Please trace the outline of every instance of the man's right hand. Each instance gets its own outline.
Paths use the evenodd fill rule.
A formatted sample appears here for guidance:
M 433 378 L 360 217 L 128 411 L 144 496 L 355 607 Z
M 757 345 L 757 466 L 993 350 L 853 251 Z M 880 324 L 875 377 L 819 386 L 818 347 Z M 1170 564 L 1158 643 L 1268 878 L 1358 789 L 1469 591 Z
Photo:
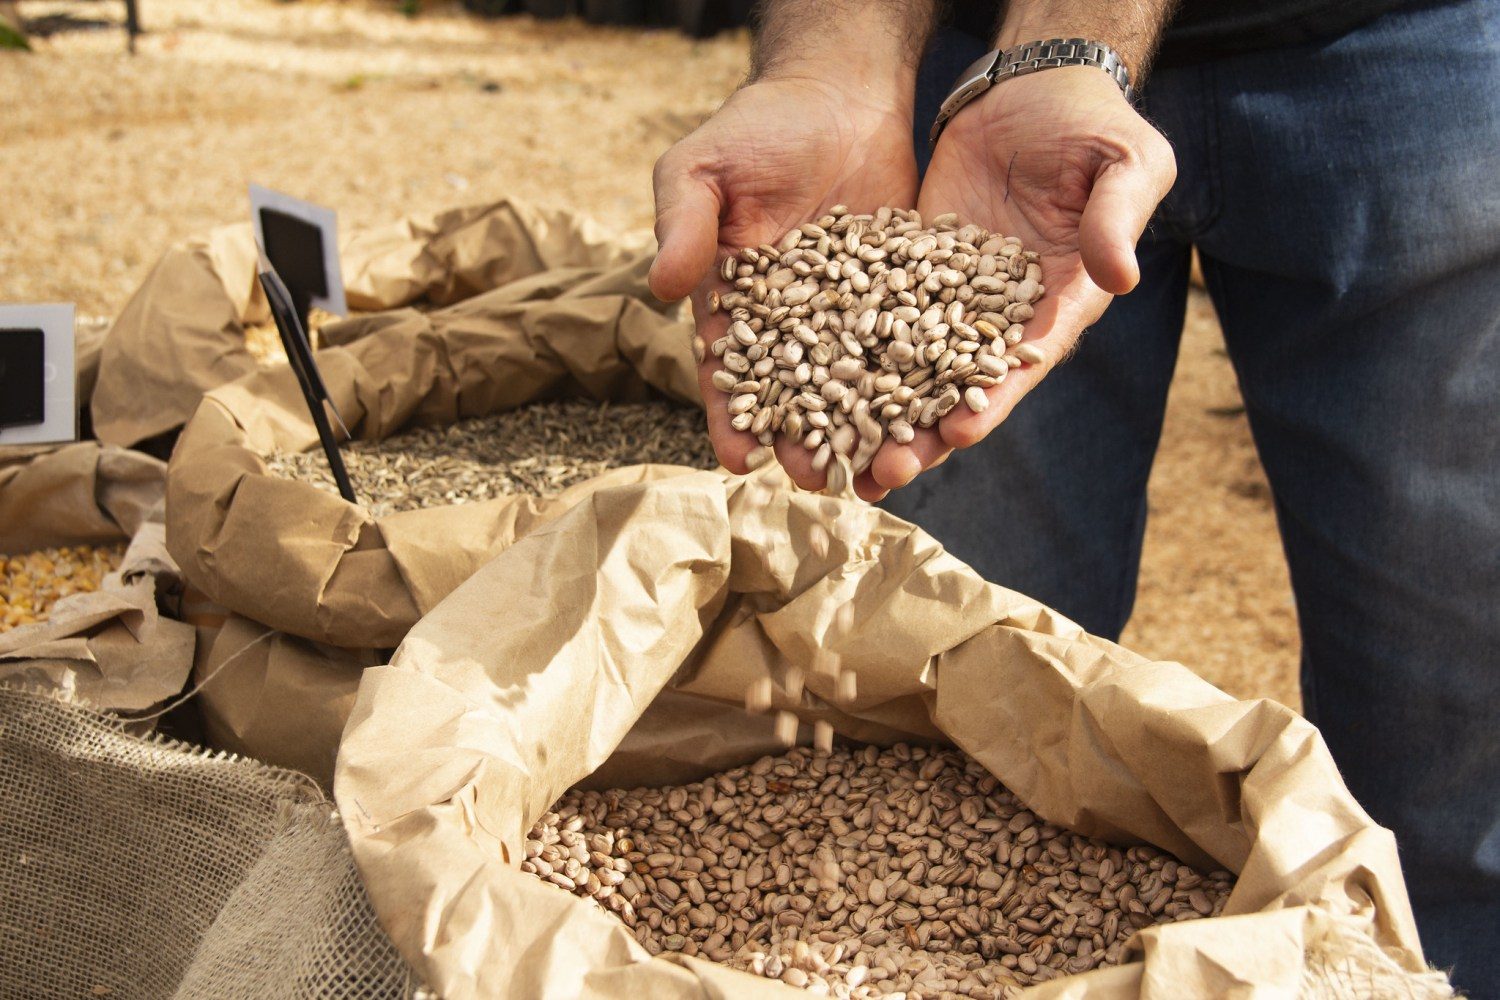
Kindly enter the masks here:
M 749 84 L 734 94 L 712 118 L 665 153 L 656 164 L 654 180 L 659 251 L 649 278 L 653 293 L 667 302 L 692 294 L 694 315 L 705 349 L 699 375 L 712 442 L 720 462 L 733 473 L 748 472 L 747 455 L 759 444 L 751 434 L 731 428 L 726 394 L 712 385 L 711 376 L 723 364 L 707 347 L 727 331 L 728 316 L 707 311 L 707 293 L 727 290 L 716 267 L 723 257 L 745 247 L 775 242 L 790 229 L 826 213 L 831 206 L 842 203 L 859 212 L 872 212 L 881 206 L 910 207 L 916 203 L 917 173 L 913 151 L 910 92 L 903 94 L 898 73 L 874 86 L 862 86 L 834 64 L 816 78 L 787 72 Z M 811 452 L 783 438 L 776 443 L 777 456 L 794 480 L 805 489 L 821 489 L 826 477 L 811 467 Z M 867 472 L 857 485 L 862 492 L 879 493 Z

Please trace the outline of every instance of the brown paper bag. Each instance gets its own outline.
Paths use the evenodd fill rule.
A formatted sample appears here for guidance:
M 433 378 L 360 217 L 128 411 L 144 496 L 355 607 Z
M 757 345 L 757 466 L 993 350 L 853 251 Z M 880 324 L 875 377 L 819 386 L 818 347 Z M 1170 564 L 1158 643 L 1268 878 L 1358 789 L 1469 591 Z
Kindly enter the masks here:
M 194 685 L 202 685 L 196 697 L 210 745 L 278 766 L 303 772 L 330 790 L 338 745 L 363 669 L 388 661 L 391 648 L 347 648 L 301 638 L 238 616 L 196 590 L 186 619 L 198 627 L 198 643 L 193 676 Z M 540 509 L 534 522 L 522 518 L 500 525 L 498 533 L 486 536 L 487 544 L 501 546 L 532 523 L 539 524 L 560 513 L 581 496 L 610 485 L 685 474 L 688 470 L 665 466 L 644 466 L 613 470 L 564 492 Z M 451 560 L 444 555 L 454 540 L 438 529 L 410 540 L 417 557 L 430 564 L 424 573 L 422 603 L 435 603 L 465 579 L 474 566 L 460 551 Z
M 180 581 L 165 548 L 162 503 L 166 466 L 153 458 L 110 446 L 85 443 L 67 446 L 0 469 L 0 553 L 20 553 L 46 547 L 107 544 L 132 539 L 118 571 L 106 577 L 99 591 L 64 598 L 52 608 L 48 620 L 0 633 L 0 682 L 54 691 L 99 709 L 129 711 L 148 708 L 180 692 L 193 661 L 194 637 L 192 628 L 159 614 L 159 602 L 170 597 Z
M 334 761 L 340 736 L 351 707 L 362 670 L 386 659 L 380 651 L 343 649 L 294 637 L 230 613 L 222 626 L 201 646 L 193 675 L 206 741 L 212 746 L 307 774 L 325 788 L 331 787 Z
M 149 456 L 119 448 L 87 442 L 57 447 L 39 448 L 0 468 L 0 553 L 9 554 L 49 547 L 106 544 L 133 537 L 163 497 L 165 464 Z
M 221 227 L 170 249 L 158 262 L 112 326 L 104 343 L 91 408 L 95 434 L 101 441 L 130 446 L 173 431 L 185 424 L 206 391 L 257 371 L 259 366 L 245 345 L 245 326 L 268 321 L 269 311 L 255 275 L 257 257 L 251 225 L 246 223 Z M 646 235 L 611 236 L 586 217 L 507 199 L 495 203 L 415 215 L 384 227 L 354 233 L 343 240 L 341 259 L 349 307 L 358 311 L 386 310 L 423 302 L 442 306 L 551 269 L 612 269 L 649 249 Z
M 646 252 L 652 243 L 648 233 L 614 234 L 588 217 L 567 210 L 537 206 L 512 198 L 491 204 L 467 206 L 434 213 L 415 214 L 390 225 L 354 234 L 341 248 L 349 308 L 362 311 L 386 310 L 420 301 L 443 307 L 530 276 L 561 269 L 613 269 Z
M 84 417 L 91 419 L 90 403 L 98 378 L 101 354 L 108 327 L 102 323 L 98 325 L 79 323 L 75 331 L 75 406 L 79 412 L 81 425 Z
M 185 430 L 169 466 L 168 543 L 187 580 L 218 604 L 271 627 L 322 643 L 351 648 L 395 648 L 413 623 L 466 577 L 515 538 L 570 506 L 593 488 L 587 482 L 546 500 L 521 496 L 372 518 L 364 509 L 305 483 L 267 475 L 260 454 L 316 448 L 316 433 L 289 368 L 259 372 L 210 393 Z M 620 293 L 594 294 L 597 284 L 625 281 L 616 274 L 548 301 L 492 304 L 485 295 L 427 315 L 411 311 L 351 321 L 379 328 L 347 346 L 319 351 L 319 364 L 335 404 L 357 438 L 377 441 L 412 426 L 446 424 L 560 395 L 639 402 L 656 391 L 686 402 L 696 398 L 696 374 L 686 339 L 689 327 L 659 303 Z M 666 474 L 640 467 L 616 472 L 608 481 Z M 626 271 L 643 281 L 643 264 Z
M 1105 840 L 1153 842 L 1195 865 L 1223 866 L 1239 875 L 1224 917 L 1155 927 L 1136 936 L 1131 963 L 1033 987 L 1028 997 L 1332 996 L 1321 955 L 1355 956 L 1408 979 L 1425 970 L 1391 835 L 1373 823 L 1348 794 L 1316 729 L 1279 703 L 1235 701 L 1175 663 L 1153 662 L 1091 635 L 1033 600 L 983 581 L 921 531 L 873 507 L 770 488 L 775 472 L 737 481 L 702 472 L 662 483 L 601 491 L 494 559 L 414 627 L 389 665 L 366 670 L 338 759 L 336 797 L 375 908 L 401 952 L 445 998 L 795 997 L 788 987 L 686 956 L 650 958 L 624 926 L 591 905 L 519 871 L 527 830 L 566 788 L 585 779 L 628 785 L 684 781 L 768 751 L 770 720 L 733 720 L 750 679 L 809 664 L 815 649 L 831 650 L 859 674 L 858 701 L 839 710 L 828 678 L 808 670 L 805 694 L 784 706 L 857 740 L 946 740 L 974 757 L 1048 820 Z M 835 541 L 824 559 L 807 543 L 812 524 L 828 525 Z M 837 625 L 840 608 L 854 609 L 852 630 Z M 1349 966 L 1357 980 L 1375 966 Z
M 291 372 L 267 370 L 211 392 L 182 435 L 169 474 L 169 544 L 202 603 L 244 628 L 202 630 L 195 680 L 205 685 L 199 698 L 214 745 L 308 772 L 326 784 L 359 669 L 385 660 L 413 624 L 483 563 L 528 531 L 554 518 L 598 488 L 682 474 L 684 469 L 665 466 L 622 467 L 545 499 L 523 496 L 377 517 L 311 485 L 266 475 L 260 454 L 316 447 L 316 435 Z M 418 424 L 445 424 L 561 395 L 634 402 L 662 393 L 682 401 L 696 400 L 696 375 L 687 340 L 690 326 L 645 291 L 646 258 L 609 271 L 549 271 L 562 291 L 554 297 L 535 295 L 541 275 L 431 313 L 400 309 L 336 324 L 346 345 L 319 352 L 320 367 L 339 410 L 358 438 L 377 440 Z M 273 629 L 279 636 L 242 651 L 251 627 Z
M 101 348 L 99 372 L 90 405 L 95 435 L 99 440 L 124 446 L 135 445 L 178 428 L 193 411 L 205 390 L 257 370 L 257 363 L 245 346 L 245 326 L 270 316 L 256 279 L 254 235 L 248 223 L 221 227 L 167 251 L 117 317 Z

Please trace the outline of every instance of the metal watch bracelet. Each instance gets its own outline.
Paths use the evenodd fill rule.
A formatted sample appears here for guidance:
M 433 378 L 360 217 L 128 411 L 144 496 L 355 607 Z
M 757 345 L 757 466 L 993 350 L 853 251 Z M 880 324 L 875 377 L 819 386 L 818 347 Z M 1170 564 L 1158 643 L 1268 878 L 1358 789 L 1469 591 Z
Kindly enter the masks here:
M 1104 70 L 1120 87 L 1127 101 L 1133 101 L 1134 95 L 1128 68 L 1117 52 L 1105 43 L 1079 38 L 1056 38 L 1026 43 L 988 53 L 965 70 L 958 83 L 943 102 L 930 132 L 930 143 L 935 144 L 948 121 L 968 103 L 1002 80 L 1062 66 L 1092 66 Z

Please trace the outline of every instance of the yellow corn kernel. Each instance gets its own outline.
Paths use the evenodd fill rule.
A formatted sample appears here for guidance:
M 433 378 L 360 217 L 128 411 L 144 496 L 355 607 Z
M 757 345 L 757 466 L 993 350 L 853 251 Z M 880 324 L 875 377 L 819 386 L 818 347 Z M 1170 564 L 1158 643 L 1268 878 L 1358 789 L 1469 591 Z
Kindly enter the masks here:
M 117 569 L 124 555 L 124 545 L 117 544 L 99 547 L 83 545 L 40 550 L 16 555 L 0 555 L 0 631 L 47 620 L 54 602 L 73 594 L 90 592 L 99 589 L 105 576 Z

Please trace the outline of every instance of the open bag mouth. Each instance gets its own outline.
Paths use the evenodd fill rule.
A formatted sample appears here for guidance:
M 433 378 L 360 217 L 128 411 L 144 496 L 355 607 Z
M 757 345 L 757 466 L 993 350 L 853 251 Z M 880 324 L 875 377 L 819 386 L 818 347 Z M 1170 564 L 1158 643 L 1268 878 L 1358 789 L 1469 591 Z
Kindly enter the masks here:
M 1047 607 L 981 579 L 922 531 L 875 507 L 787 490 L 776 469 L 742 479 L 703 472 L 599 491 L 495 558 L 417 623 L 388 665 L 366 670 L 339 754 L 335 793 L 376 911 L 401 952 L 444 997 L 796 996 L 783 985 L 687 955 L 651 957 L 622 922 L 519 869 L 531 827 L 568 788 L 657 786 L 692 781 L 780 750 L 767 721 L 743 710 L 746 686 L 830 652 L 858 673 L 857 698 L 841 701 L 832 678 L 808 671 L 801 697 L 777 701 L 805 722 L 827 721 L 842 738 L 863 743 L 944 743 L 962 750 L 1048 822 L 1103 841 L 1151 844 L 1202 870 L 1225 868 L 1239 877 L 1223 917 L 1152 927 L 1135 937 L 1127 964 L 1033 986 L 1030 996 L 1218 996 L 1241 983 L 1299 991 L 1315 944 L 1336 924 L 1412 975 L 1425 971 L 1392 839 L 1350 797 L 1315 727 L 1274 701 L 1237 702 L 1177 664 L 1151 661 L 1089 634 Z
M 377 516 L 364 507 L 268 469 L 268 456 L 293 456 L 318 448 L 319 436 L 289 368 L 255 372 L 207 393 L 184 429 L 169 467 L 168 542 L 187 578 L 210 599 L 246 617 L 305 639 L 345 648 L 394 648 L 423 613 L 514 538 L 571 504 L 576 493 L 543 498 L 517 494 L 481 503 L 432 506 Z M 564 398 L 620 403 L 665 399 L 686 408 L 697 404 L 696 372 L 687 341 L 688 324 L 645 291 L 646 257 L 636 257 L 613 269 L 588 271 L 553 298 L 527 299 L 513 284 L 436 311 L 395 310 L 338 324 L 339 345 L 318 352 L 318 362 L 332 402 L 360 443 L 349 448 L 352 466 L 356 449 L 422 428 L 453 427 L 466 420 L 517 413 L 532 404 Z M 637 478 L 653 475 L 650 465 L 636 465 Z M 586 481 L 569 488 L 586 493 Z
M 90 413 L 99 439 L 132 447 L 173 433 L 191 418 L 205 392 L 257 371 L 263 363 L 284 356 L 270 320 L 269 305 L 256 279 L 257 249 L 251 224 L 221 226 L 166 250 L 112 326 L 104 342 Z M 515 296 L 549 297 L 601 271 L 621 267 L 650 248 L 646 234 L 616 234 L 584 215 L 512 198 L 413 214 L 381 226 L 357 230 L 339 240 L 347 304 L 359 319 L 322 326 L 330 314 L 320 315 L 321 343 L 342 345 L 382 322 L 380 314 L 413 306 L 446 307 L 487 292 L 508 287 Z
M 63 694 L 103 711 L 142 712 L 180 693 L 193 663 L 194 629 L 159 610 L 158 602 L 170 609 L 181 581 L 177 568 L 165 551 L 162 503 L 165 489 L 165 463 L 141 453 L 92 441 L 47 448 L 0 468 L 0 684 Z

